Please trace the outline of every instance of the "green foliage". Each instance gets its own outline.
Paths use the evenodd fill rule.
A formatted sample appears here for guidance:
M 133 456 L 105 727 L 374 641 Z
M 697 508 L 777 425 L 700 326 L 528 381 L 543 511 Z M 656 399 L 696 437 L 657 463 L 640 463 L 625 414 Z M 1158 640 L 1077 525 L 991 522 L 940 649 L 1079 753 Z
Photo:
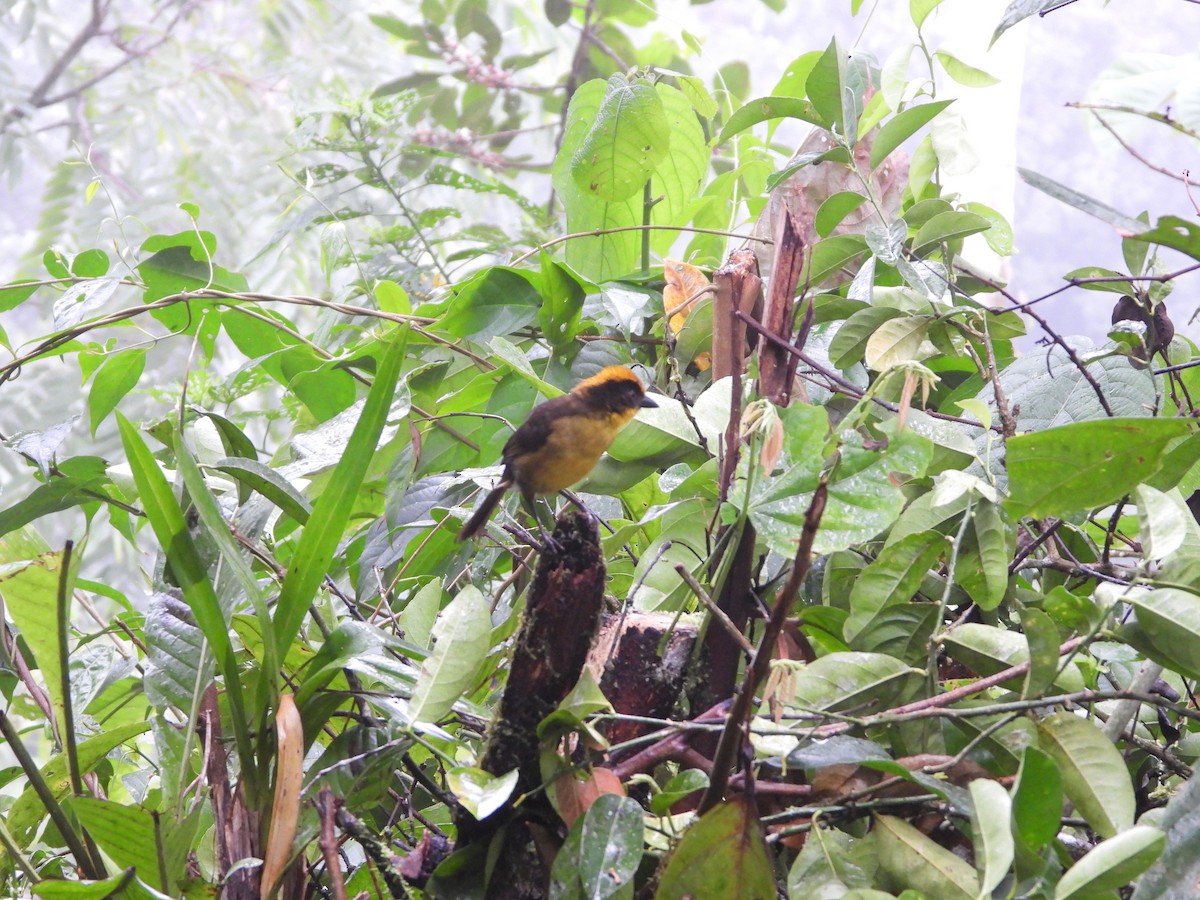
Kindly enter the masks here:
M 814 40 L 759 100 L 738 64 L 705 81 L 695 37 L 650 35 L 653 9 L 632 3 L 507 7 L 431 0 L 401 15 L 373 15 L 371 33 L 415 66 L 359 95 L 331 97 L 300 121 L 288 162 L 300 206 L 268 248 L 296 239 L 322 277 L 323 291 L 281 290 L 238 262 L 191 201 L 179 206 L 189 222 L 95 248 L 43 251 L 44 274 L 0 286 L 1 342 L 22 334 L 0 376 L 10 408 L 30 409 L 30 430 L 2 437 L 20 472 L 0 498 L 5 768 L 0 771 L 0 882 L 8 893 L 59 896 L 250 894 L 272 830 L 296 828 L 292 851 L 323 890 L 380 896 L 408 878 L 437 896 L 475 896 L 536 855 L 552 897 L 635 897 L 1093 897 L 1137 885 L 1135 897 L 1177 897 L 1195 877 L 1197 713 L 1181 701 L 1200 671 L 1200 529 L 1185 502 L 1200 486 L 1195 345 L 1174 334 L 1164 299 L 1193 266 L 1168 271 L 1158 247 L 1200 259 L 1200 229 L 1178 217 L 1129 214 L 1030 171 L 1028 183 L 1115 228 L 1127 271 L 1091 264 L 1067 274 L 1068 283 L 1140 311 L 1099 348 L 1059 336 L 1035 310 L 1059 289 L 1022 304 L 972 266 L 973 253 L 1010 254 L 1016 237 L 1000 213 L 943 185 L 956 148 L 926 137 L 956 115 L 938 86 L 987 87 L 993 75 L 927 44 L 923 29 L 940 0 L 909 3 L 925 73 Z M 454 537 L 497 474 L 503 446 L 534 405 L 609 365 L 635 366 L 655 395 L 577 490 L 599 518 L 608 598 L 641 627 L 645 667 L 608 648 L 557 710 L 514 726 L 511 695 L 509 660 L 538 580 L 576 589 L 564 574 L 531 578 L 537 549 L 514 502 L 471 544 Z M 789 301 L 783 327 L 747 301 L 748 342 L 729 306 L 732 282 L 756 291 L 746 254 L 710 272 L 748 241 L 770 303 Z M 32 378 L 58 378 L 88 417 L 46 425 L 22 392 Z M 499 764 L 484 747 L 487 727 L 515 734 L 529 755 Z M 784 119 L 817 129 L 794 155 L 777 140 Z M 577 43 L 564 61 L 539 49 L 558 29 Z M 1013 2 L 994 36 L 1047 5 Z M 304 760 L 300 793 L 287 789 L 286 760 Z M 541 855 L 512 852 L 533 821 Z M 300 734 L 275 721 L 294 698 Z M 1024 342 L 1027 321 L 1043 328 L 1048 348 Z M 613 707 L 662 691 L 656 709 Z M 358 845 L 340 858 L 321 830 Z M 533 666 L 559 676 L 557 657 Z M 43 224 L 66 228 L 60 207 Z

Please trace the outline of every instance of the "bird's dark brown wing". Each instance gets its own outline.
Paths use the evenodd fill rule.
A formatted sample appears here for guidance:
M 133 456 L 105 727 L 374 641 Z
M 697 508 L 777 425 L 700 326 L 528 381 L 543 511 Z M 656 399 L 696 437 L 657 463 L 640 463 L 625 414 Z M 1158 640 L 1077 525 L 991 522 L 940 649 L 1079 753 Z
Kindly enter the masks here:
M 510 466 L 513 460 L 541 450 L 549 438 L 554 420 L 565 415 L 584 413 L 577 398 L 570 394 L 566 394 L 543 403 L 534 408 L 527 419 L 513 434 L 506 443 L 503 450 L 503 460 Z

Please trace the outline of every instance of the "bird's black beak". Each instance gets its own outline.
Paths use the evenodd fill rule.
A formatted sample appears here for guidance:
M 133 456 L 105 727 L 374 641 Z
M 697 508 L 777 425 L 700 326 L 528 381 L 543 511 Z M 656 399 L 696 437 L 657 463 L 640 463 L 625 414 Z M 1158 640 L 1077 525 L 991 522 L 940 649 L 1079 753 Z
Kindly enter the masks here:
M 640 407 L 645 408 L 657 408 L 658 404 L 652 400 L 649 396 L 643 396 L 643 397 L 640 403 Z

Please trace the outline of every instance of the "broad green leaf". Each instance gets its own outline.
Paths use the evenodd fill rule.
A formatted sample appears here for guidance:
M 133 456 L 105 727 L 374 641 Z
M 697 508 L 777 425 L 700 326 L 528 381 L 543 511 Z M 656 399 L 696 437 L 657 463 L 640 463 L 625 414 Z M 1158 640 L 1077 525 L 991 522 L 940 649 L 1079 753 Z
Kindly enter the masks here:
M 910 0 L 910 13 L 914 26 L 920 29 L 929 15 L 943 0 Z
M 69 661 L 62 659 L 59 648 L 59 631 L 70 624 L 60 622 L 57 599 L 60 582 L 63 576 L 63 552 L 42 553 L 34 560 L 8 563 L 0 574 L 0 594 L 14 624 L 19 628 L 22 638 L 33 653 L 34 660 L 55 711 L 55 726 L 60 732 L 65 725 L 65 698 L 63 690 L 63 672 Z
M 817 826 L 809 832 L 803 848 L 788 872 L 788 897 L 832 898 L 846 896 L 846 890 L 870 888 L 877 863 L 869 849 L 874 839 L 854 837 L 835 828 L 826 828 Z
M 1008 566 L 1013 554 L 1016 535 L 1004 520 L 999 506 L 989 500 L 983 499 L 972 506 L 971 521 L 974 549 L 978 556 L 979 566 L 976 578 L 966 579 L 965 560 L 959 560 L 964 569 L 956 569 L 956 573 L 980 608 L 989 611 L 999 606 L 1007 591 L 1009 580 Z
M 871 336 L 887 321 L 903 316 L 902 311 L 891 307 L 870 306 L 855 312 L 840 324 L 828 348 L 829 360 L 838 368 L 844 370 L 861 361 Z
M 91 433 L 94 437 L 99 425 L 125 396 L 136 386 L 145 366 L 145 350 L 133 348 L 112 354 L 96 373 L 88 397 Z
M 1138 630 L 1146 643 L 1142 648 L 1152 659 L 1189 677 L 1200 677 L 1200 602 L 1200 596 L 1184 590 L 1168 587 L 1146 592 L 1132 592 L 1125 598 L 1135 609 Z
M 840 135 L 853 135 L 855 131 L 845 117 L 843 95 L 848 89 L 847 82 L 846 54 L 834 38 L 814 66 L 806 81 L 806 92 L 816 112 L 824 122 L 829 123 Z
M 1142 546 L 1143 558 L 1148 561 L 1168 557 L 1181 548 L 1187 536 L 1190 513 L 1177 492 L 1167 494 L 1143 483 L 1136 488 L 1134 494 L 1138 515 L 1138 538 Z
M 441 613 L 433 629 L 434 650 L 424 662 L 408 708 L 412 719 L 424 722 L 435 722 L 449 712 L 454 703 L 474 686 L 477 674 L 490 648 L 491 632 L 491 617 L 488 602 L 476 587 L 468 586 L 459 592 Z
M 1130 233 L 1129 237 L 1136 241 L 1144 241 L 1172 248 L 1195 259 L 1200 259 L 1200 228 L 1193 222 L 1174 216 L 1163 216 L 1158 219 L 1151 229 L 1143 225 L 1140 231 Z
M 458 287 L 449 303 L 445 314 L 438 323 L 440 328 L 453 336 L 463 338 L 477 338 L 487 335 L 508 334 L 536 323 L 541 302 L 540 279 L 538 273 L 501 266 L 491 266 L 484 269 Z
M 1029 660 L 1029 651 L 1026 637 L 1019 632 L 980 623 L 966 622 L 957 626 L 947 634 L 945 641 L 946 647 L 951 656 L 966 665 L 981 676 L 987 676 L 1013 666 L 1023 664 Z M 1054 681 L 1065 691 L 1083 690 L 1084 685 L 1077 667 L 1068 667 Z
M 912 252 L 917 252 L 931 245 L 961 238 L 969 235 L 987 231 L 993 225 L 989 219 L 971 212 L 959 211 L 949 211 L 934 216 L 921 226 L 912 242 Z
M 1074 207 L 1111 225 L 1124 237 L 1143 236 L 1151 230 L 1146 224 L 1092 198 L 1028 169 L 1018 168 L 1019 174 L 1026 183 L 1060 201 Z
M 988 778 L 976 778 L 968 785 L 974 806 L 971 819 L 976 865 L 980 878 L 979 897 L 989 897 L 993 891 L 1007 875 L 1014 858 L 1015 848 L 1010 824 L 1012 803 L 1008 793 L 1000 784 Z
M 412 596 L 399 615 L 399 624 L 406 640 L 420 647 L 428 647 L 437 615 L 440 609 L 444 590 L 442 578 L 434 578 L 423 585 Z
M 192 540 L 181 508 L 175 494 L 136 428 L 118 411 L 117 417 L 122 439 L 143 507 L 167 560 L 167 564 L 188 603 L 204 636 L 212 646 L 225 676 L 234 683 L 226 685 L 232 696 L 240 692 L 240 679 L 237 675 L 232 644 L 229 637 L 227 611 L 222 608 L 196 546 Z
M 294 639 L 336 552 L 351 513 L 357 502 L 357 494 L 387 420 L 403 357 L 405 343 L 401 338 L 386 346 L 376 372 L 375 379 L 349 441 L 323 492 L 314 505 L 313 513 L 303 532 L 282 586 L 275 612 L 274 625 L 277 648 L 284 655 Z
M 1007 442 L 1007 465 L 1010 481 L 1010 495 L 1005 505 L 1012 516 L 1059 516 L 1101 506 L 1119 500 L 1158 470 L 1169 445 L 1175 440 L 1192 432 L 1193 426 L 1187 420 L 1165 418 L 1139 419 L 1115 418 L 1083 422 L 1012 438 Z
M 158 710 L 165 710 L 171 706 L 189 711 L 213 676 L 213 656 L 191 610 L 185 602 L 166 593 L 156 592 L 151 598 L 143 629 L 143 637 L 146 647 L 147 666 L 145 684 L 146 697 Z
M 854 191 L 842 191 L 832 195 L 821 204 L 814 221 L 814 227 L 818 235 L 823 238 L 828 237 L 835 228 L 851 213 L 862 205 L 868 199 L 864 194 Z
M 1002 256 L 1012 255 L 1013 249 L 1013 234 L 1012 227 L 1005 217 L 997 211 L 981 203 L 975 202 L 967 202 L 960 205 L 964 210 L 980 216 L 989 221 L 990 227 L 982 233 L 984 239 L 992 250 Z M 1024 333 L 1024 322 L 1019 317 L 1014 316 L 1021 323 L 1022 333 Z
M 1060 4 L 1062 0 L 1012 0 L 1003 15 L 992 36 L 989 47 L 1007 30 L 1024 19 Z
M 919 588 L 928 571 L 949 548 L 947 537 L 935 531 L 924 531 L 907 537 L 885 547 L 854 582 L 850 597 L 850 614 L 846 621 L 843 634 L 847 642 L 851 642 L 874 622 L 880 611 L 893 605 L 908 603 Z
M 843 234 L 826 238 L 818 242 L 813 248 L 799 282 L 815 287 L 820 285 L 867 250 L 866 238 L 858 234 Z
M 628 797 L 607 793 L 597 798 L 585 815 L 580 837 L 579 860 L 579 877 L 587 900 L 601 900 L 614 896 L 623 889 L 628 891 L 642 859 L 644 838 L 643 813 L 641 805 Z
M 875 850 L 886 886 L 895 891 L 914 889 L 939 900 L 975 900 L 979 892 L 975 872 L 971 865 L 933 841 L 904 820 L 890 816 L 877 816 L 875 820 Z
M 146 891 L 136 891 L 137 883 L 135 876 L 130 872 L 122 872 L 106 879 L 93 881 L 83 880 L 58 880 L 46 878 L 31 886 L 32 895 L 44 900 L 106 900 L 113 897 L 127 897 L 140 899 L 147 896 Z
M 260 494 L 301 525 L 306 524 L 313 510 L 309 501 L 277 470 L 251 459 L 238 457 L 228 457 L 217 461 L 212 467 Z
M 709 776 L 701 769 L 684 769 L 673 776 L 663 785 L 661 790 L 653 795 L 650 802 L 650 812 L 659 815 L 665 815 L 676 803 L 690 795 L 705 789 L 709 783 Z
M 11 284 L 0 286 L 0 313 L 16 308 L 31 296 L 41 286 L 36 283 L 27 283 L 15 282 Z
M 813 550 L 819 554 L 827 554 L 870 539 L 886 530 L 897 518 L 906 500 L 890 475 L 897 473 L 920 477 L 932 458 L 932 444 L 925 438 L 908 429 L 890 434 L 886 449 L 864 448 L 862 436 L 850 431 L 843 434 L 841 463 L 829 486 L 829 498 Z M 823 449 L 828 437 L 828 420 L 824 409 L 797 405 L 779 411 L 785 428 L 785 464 L 782 471 L 763 481 L 751 499 L 750 516 L 759 534 L 776 553 L 793 553 L 803 527 L 803 520 L 824 464 Z
M 661 99 L 653 84 L 640 78 L 630 80 L 619 73 L 608 79 L 604 97 L 589 130 L 572 155 L 570 165 L 572 178 L 581 190 L 603 202 L 625 201 L 641 190 L 661 160 L 670 151 L 671 133 Z
M 449 770 L 446 775 L 447 784 L 456 800 L 466 808 L 476 819 L 481 821 L 500 809 L 511 796 L 517 785 L 519 772 L 515 769 L 501 776 L 494 776 L 479 768 L 458 766 Z
M 1200 881 L 1200 781 L 1192 777 L 1169 800 L 1159 825 L 1166 834 L 1165 849 L 1161 856 L 1139 880 L 1133 895 L 1134 900 L 1169 900 L 1189 896 Z
M 786 704 L 800 709 L 816 711 L 851 709 L 861 712 L 866 708 L 882 708 L 895 697 L 907 681 L 918 671 L 896 658 L 880 654 L 856 652 L 832 652 L 811 662 L 789 678 L 790 694 L 780 698 Z
M 881 127 L 871 148 L 870 165 L 873 170 L 896 149 L 954 101 L 946 100 L 911 106 L 896 115 Z
M 1060 635 L 1051 618 L 1043 611 L 1032 607 L 1021 610 L 1022 629 L 1028 642 L 1031 665 L 1025 679 L 1022 697 L 1026 699 L 1042 695 L 1056 679 L 1060 661 L 1059 651 Z
M 1038 851 L 1055 839 L 1061 829 L 1063 806 L 1062 778 L 1059 767 L 1051 757 L 1033 745 L 1025 747 L 1013 789 L 1012 818 L 1015 832 L 1025 846 L 1034 851 Z
M 601 282 L 625 276 L 638 265 L 642 248 L 642 235 L 630 227 L 643 224 L 645 212 L 641 193 L 619 202 L 604 201 L 583 190 L 573 179 L 569 163 L 597 117 L 607 89 L 604 82 L 597 78 L 582 85 L 572 98 L 562 145 L 553 167 L 553 184 L 566 212 L 568 230 L 574 232 L 598 230 L 607 232 L 568 242 L 565 261 L 581 277 Z M 650 211 L 650 225 L 677 225 L 692 215 L 693 202 L 710 158 L 701 126 L 687 98 L 677 89 L 661 82 L 655 88 L 663 107 L 671 137 L 670 152 L 663 157 L 652 175 L 652 189 L 658 201 Z M 654 231 L 649 242 L 654 253 L 666 254 L 677 235 L 669 230 Z
M 90 772 L 105 759 L 109 752 L 146 731 L 152 726 L 150 722 L 135 722 L 102 732 L 80 743 L 76 749 L 81 773 L 86 774 Z M 27 846 L 37 826 L 47 814 L 44 805 L 31 785 L 26 788 L 13 804 L 6 814 L 5 823 L 20 846 Z M 41 775 L 56 798 L 60 800 L 69 795 L 72 789 L 66 755 L 61 753 L 52 756 L 40 769 Z
M 1159 829 L 1146 825 L 1134 825 L 1128 829 L 1096 845 L 1064 873 L 1055 890 L 1054 900 L 1086 900 L 1126 886 L 1155 862 L 1162 853 L 1165 845 L 1165 835 Z
M 719 146 L 735 135 L 761 122 L 781 118 L 794 118 L 823 127 L 827 124 L 808 100 L 791 97 L 778 97 L 768 96 L 749 101 L 732 114 L 723 128 L 716 142 Z
M 1105 837 L 1111 837 L 1132 825 L 1136 804 L 1130 777 L 1120 753 L 1100 729 L 1090 721 L 1068 712 L 1061 712 L 1038 721 L 1039 746 L 1057 762 L 1061 772 L 1066 794 L 1092 828 Z
M 977 88 L 987 87 L 999 83 L 999 79 L 978 68 L 968 65 L 949 53 L 940 50 L 935 52 L 936 57 L 946 72 L 953 80 L 966 87 Z
M 72 810 L 104 853 L 121 869 L 134 869 L 141 880 L 159 890 L 166 890 L 170 887 L 161 882 L 158 852 L 159 839 L 156 833 L 155 821 L 150 811 L 134 805 L 128 805 L 90 797 L 74 797 L 69 804 Z M 164 873 L 169 880 L 177 870 Z
M 864 362 L 870 368 L 876 371 L 884 371 L 898 364 L 916 360 L 922 356 L 920 350 L 926 338 L 932 319 L 922 316 L 906 316 L 890 319 L 882 323 L 867 340 L 864 352 Z
M 710 900 L 776 900 L 777 896 L 773 868 L 761 833 L 757 815 L 744 801 L 734 800 L 717 805 L 689 827 L 667 861 L 655 894 L 656 900 L 675 900 L 688 896 Z

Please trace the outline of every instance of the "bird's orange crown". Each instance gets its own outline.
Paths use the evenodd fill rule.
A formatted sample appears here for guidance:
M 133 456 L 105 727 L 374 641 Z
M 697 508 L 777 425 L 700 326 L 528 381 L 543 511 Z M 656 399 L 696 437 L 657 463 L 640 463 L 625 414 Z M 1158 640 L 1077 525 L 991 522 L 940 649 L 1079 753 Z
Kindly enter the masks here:
M 621 365 L 613 365 L 604 368 L 594 375 L 581 381 L 572 388 L 571 393 L 586 393 L 593 388 L 610 383 L 632 383 L 642 389 L 642 383 L 636 374 L 630 369 Z

